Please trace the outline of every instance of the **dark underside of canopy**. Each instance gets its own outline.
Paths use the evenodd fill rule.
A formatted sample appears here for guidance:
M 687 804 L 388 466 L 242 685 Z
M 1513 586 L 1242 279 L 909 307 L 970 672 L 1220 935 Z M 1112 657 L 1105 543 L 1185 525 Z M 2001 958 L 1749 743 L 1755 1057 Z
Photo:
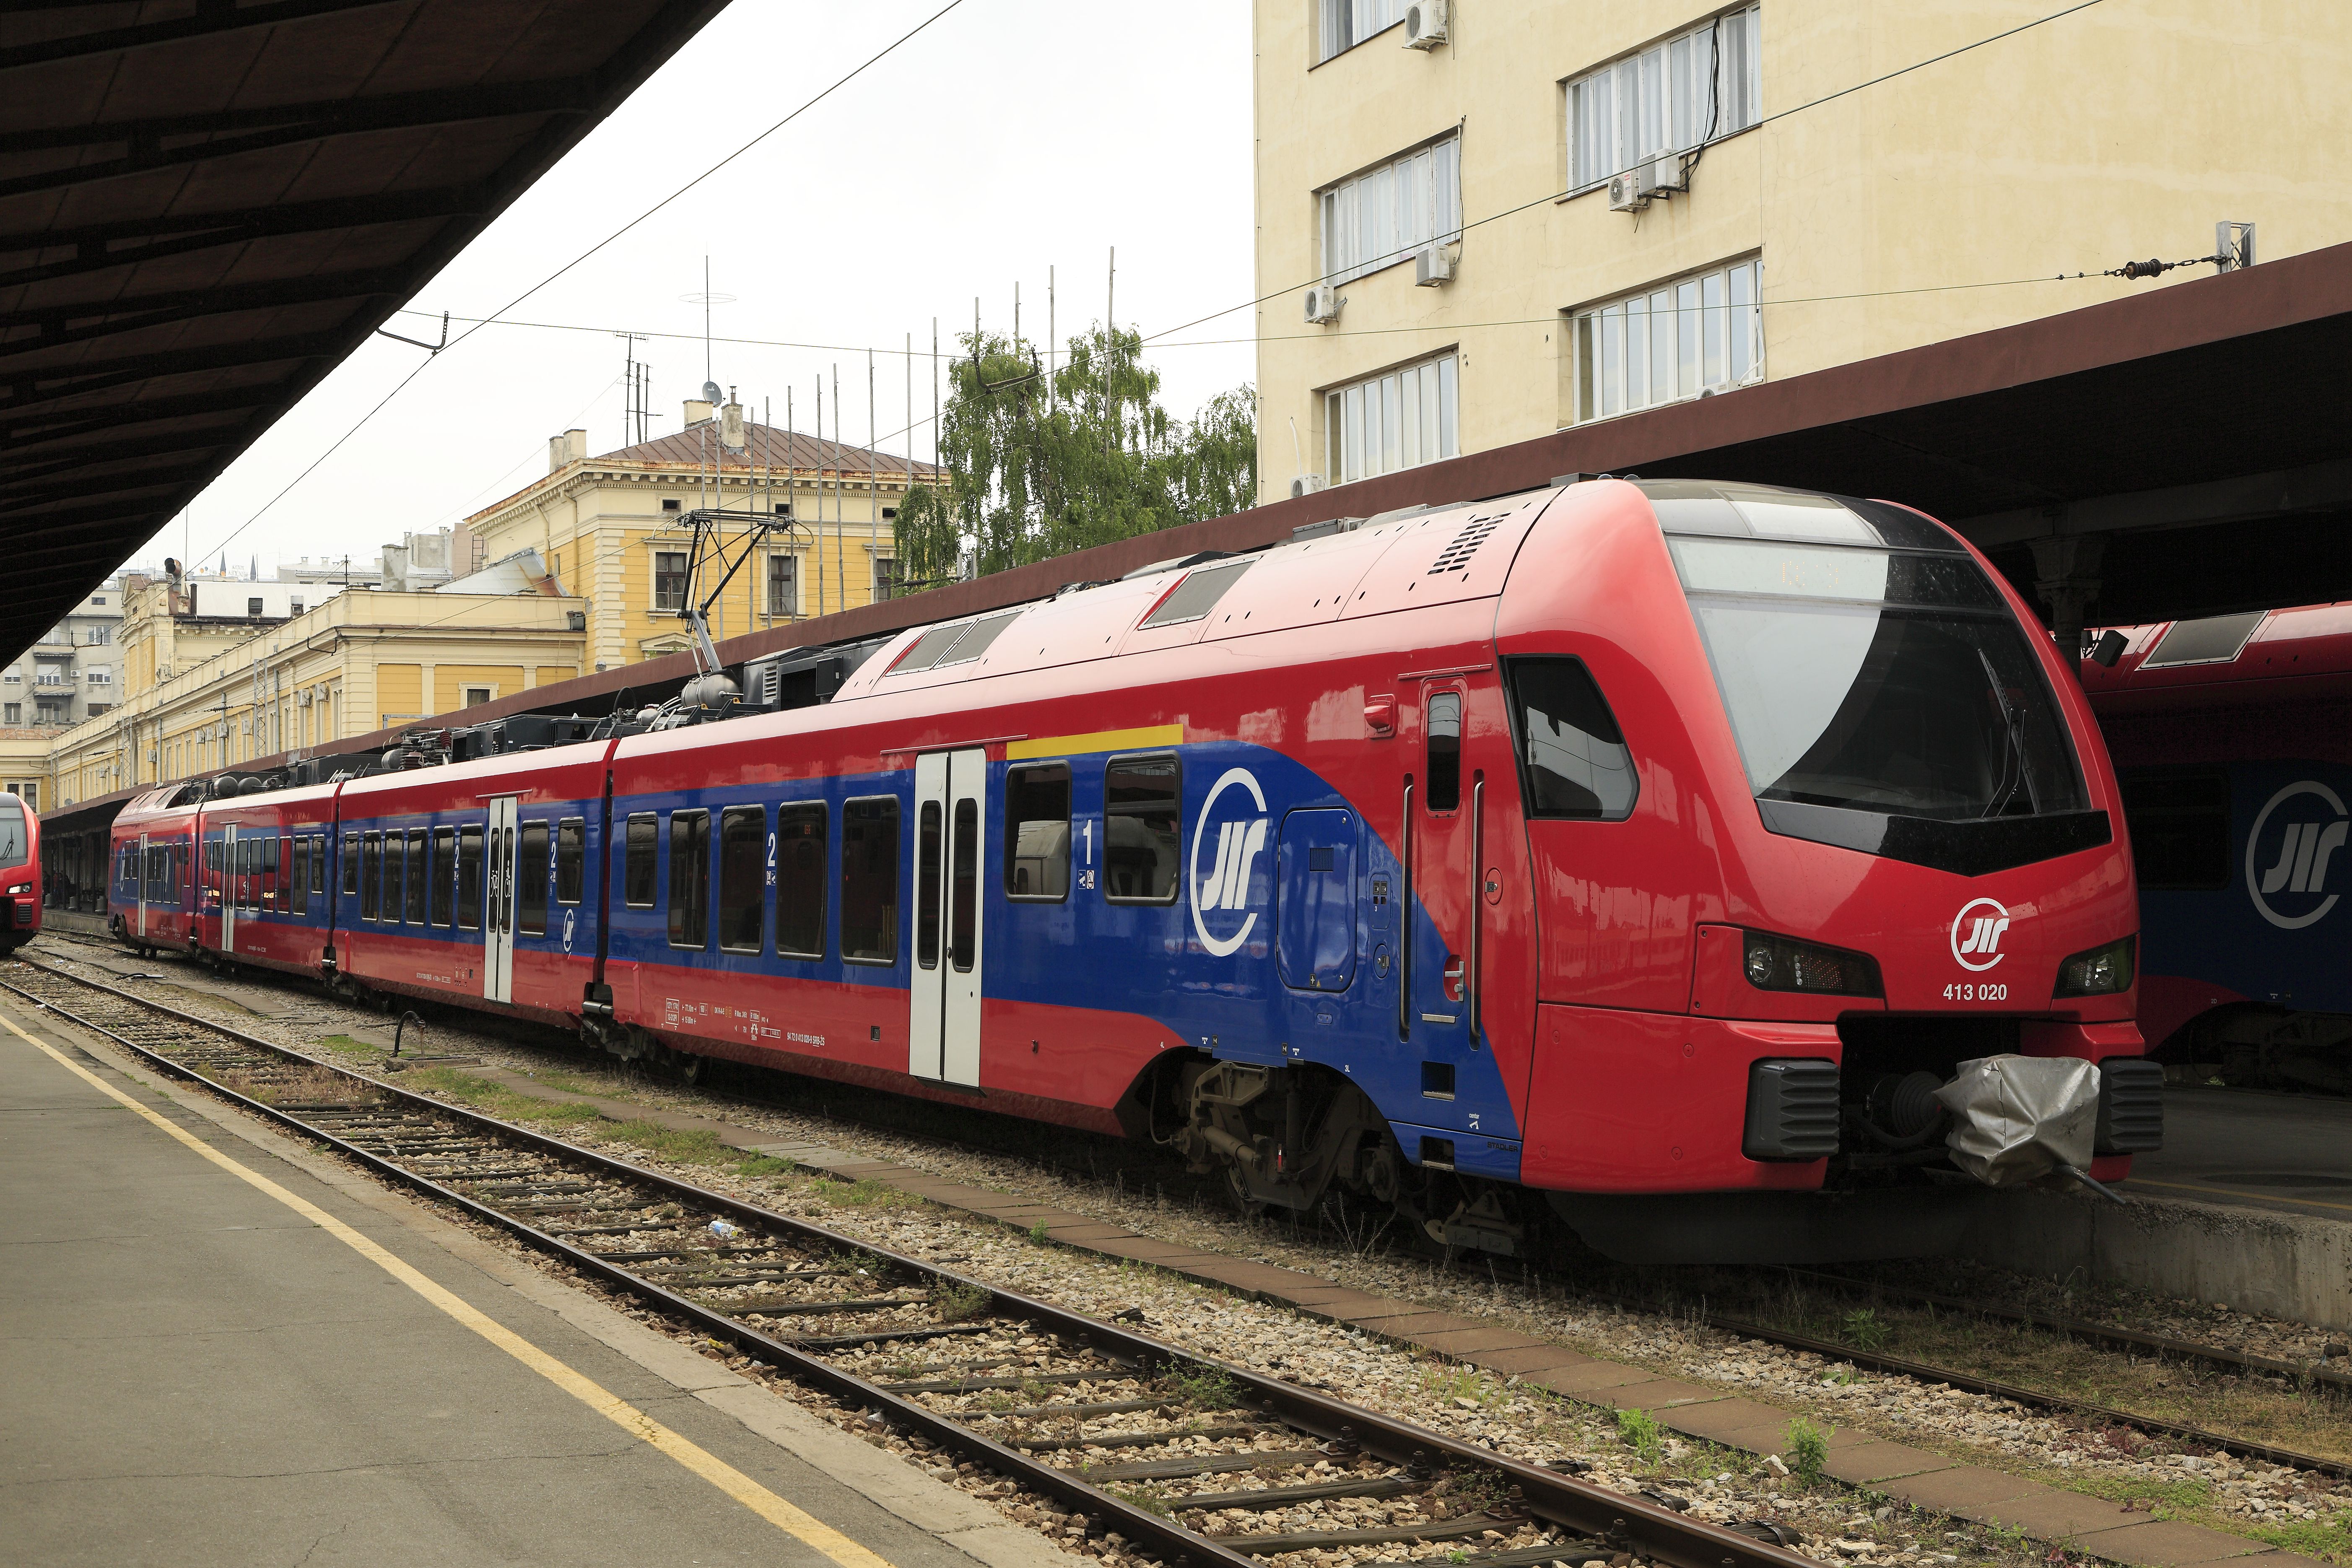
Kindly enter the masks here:
M 0 13 L 0 540 L 10 591 L 0 598 L 0 661 L 13 659 L 152 535 L 718 11 L 720 0 L 155 0 L 152 3 L 37 5 Z

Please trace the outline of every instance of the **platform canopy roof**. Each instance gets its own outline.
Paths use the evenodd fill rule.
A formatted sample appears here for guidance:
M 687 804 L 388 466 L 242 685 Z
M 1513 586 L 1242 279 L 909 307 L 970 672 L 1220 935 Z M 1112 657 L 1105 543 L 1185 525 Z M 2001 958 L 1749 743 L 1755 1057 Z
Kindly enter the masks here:
M 11 591 L 0 599 L 0 662 L 16 658 L 166 521 L 707 22 L 726 0 L 61 0 L 0 10 L 0 548 Z

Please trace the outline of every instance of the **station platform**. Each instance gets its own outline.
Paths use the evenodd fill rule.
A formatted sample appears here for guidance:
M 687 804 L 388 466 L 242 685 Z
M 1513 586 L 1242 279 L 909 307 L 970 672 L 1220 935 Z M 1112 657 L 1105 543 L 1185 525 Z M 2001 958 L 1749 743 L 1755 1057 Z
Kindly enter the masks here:
M 8 1500 L 7 1560 L 48 1564 L 615 1564 L 763 1562 L 814 1568 L 1068 1568 L 1075 1560 L 962 1494 L 450 1223 L 197 1091 L 182 1089 L 9 997 L 0 1001 L 0 1328 L 10 1352 L 0 1363 L 0 1482 Z

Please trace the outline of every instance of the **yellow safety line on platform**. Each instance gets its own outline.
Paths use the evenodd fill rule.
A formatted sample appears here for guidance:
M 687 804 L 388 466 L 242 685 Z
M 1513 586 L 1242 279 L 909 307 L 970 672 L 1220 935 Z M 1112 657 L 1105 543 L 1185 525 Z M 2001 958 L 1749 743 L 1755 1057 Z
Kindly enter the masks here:
M 2228 1195 L 2257 1202 L 2290 1204 L 2352 1211 L 2352 1204 L 2333 1203 L 2324 1200 L 2285 1197 L 2268 1194 L 2251 1193 L 2214 1186 L 2161 1181 L 2150 1178 L 2135 1176 L 2130 1178 L 2130 1184 L 2161 1187 L 2176 1190 Z
M 324 1229 L 455 1320 L 611 1421 L 687 1468 L 757 1514 L 845 1568 L 894 1568 L 887 1561 L 803 1510 L 493 1320 L 341 1220 L 232 1159 L 101 1079 L 0 1014 L 1 1025 L 197 1153 Z

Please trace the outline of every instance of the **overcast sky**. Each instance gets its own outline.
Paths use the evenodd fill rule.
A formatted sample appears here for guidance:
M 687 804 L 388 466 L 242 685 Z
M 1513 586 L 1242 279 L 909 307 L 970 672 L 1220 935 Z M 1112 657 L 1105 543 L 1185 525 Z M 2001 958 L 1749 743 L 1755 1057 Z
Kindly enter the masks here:
M 979 301 L 988 327 L 1009 331 L 1017 280 L 1024 332 L 1044 339 L 1048 266 L 1056 268 L 1062 336 L 1103 318 L 1108 248 L 1117 246 L 1119 322 L 1153 332 L 1251 298 L 1249 0 L 1148 7 L 1091 0 L 967 0 L 886 60 L 508 314 L 509 320 L 588 330 L 492 324 L 440 357 L 282 500 L 270 500 L 414 368 L 421 351 L 373 337 L 260 439 L 133 561 L 189 554 L 202 566 L 287 561 L 376 553 L 383 542 L 450 524 L 544 475 L 547 437 L 583 425 L 593 453 L 622 446 L 624 330 L 679 334 L 650 342 L 652 433 L 675 431 L 704 374 L 702 266 L 710 256 L 714 336 L 824 346 L 793 348 L 717 342 L 710 374 L 754 411 L 768 398 L 782 426 L 788 385 L 798 428 L 814 430 L 816 381 L 841 375 L 843 439 L 864 446 L 869 427 L 866 348 L 897 350 L 915 336 L 916 455 L 929 453 L 932 319 L 947 353 Z M 852 6 L 737 0 L 417 294 L 389 329 L 433 340 L 440 315 L 486 317 L 809 99 L 944 3 L 867 0 Z M 1252 351 L 1238 343 L 1158 353 L 1167 405 L 1181 416 L 1254 374 Z M 886 451 L 906 450 L 906 359 L 877 353 L 877 420 Z

